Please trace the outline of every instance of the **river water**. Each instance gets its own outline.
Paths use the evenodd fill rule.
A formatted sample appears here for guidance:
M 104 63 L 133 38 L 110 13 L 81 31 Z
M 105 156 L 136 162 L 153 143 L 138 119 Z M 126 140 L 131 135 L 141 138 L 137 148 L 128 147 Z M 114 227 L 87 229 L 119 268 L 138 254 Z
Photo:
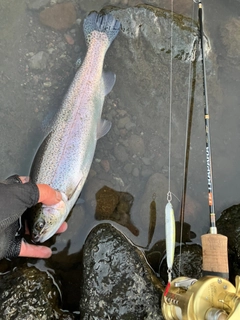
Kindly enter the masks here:
M 28 12 L 26 0 L 10 1 L 0 0 L 0 24 L 1 28 L 0 39 L 0 80 L 1 84 L 0 95 L 1 152 L 0 163 L 0 175 L 1 180 L 14 173 L 28 175 L 35 152 L 45 133 L 45 125 L 54 113 L 74 75 L 73 61 L 84 54 L 85 49 L 67 46 L 68 54 L 63 64 L 64 68 L 55 72 L 50 79 L 36 73 L 29 81 L 27 59 L 31 53 L 41 51 L 45 41 L 54 44 L 55 38 L 60 37 L 59 33 L 47 31 L 36 22 L 37 13 Z M 239 124 L 240 116 L 239 103 L 240 99 L 239 80 L 240 68 L 232 62 L 238 60 L 223 42 L 224 29 L 235 18 L 239 20 L 238 12 L 240 5 L 238 0 L 214 0 L 204 3 L 204 25 L 206 34 L 216 57 L 216 70 L 211 71 L 218 74 L 217 90 L 219 90 L 219 98 L 216 103 L 210 105 L 210 116 L 215 205 L 215 210 L 218 217 L 225 208 L 240 202 L 240 183 L 238 178 L 240 149 L 240 128 Z M 28 264 L 57 273 L 63 289 L 64 308 L 74 310 L 78 309 L 78 302 L 68 293 L 79 290 L 78 278 L 83 244 L 90 230 L 98 223 L 94 216 L 94 210 L 88 202 L 88 195 L 92 201 L 89 190 L 83 190 L 85 203 L 75 207 L 68 221 L 69 229 L 65 234 L 55 237 L 47 242 L 55 253 L 50 260 L 27 260 Z M 128 192 L 134 195 L 132 222 L 140 230 L 139 237 L 133 236 L 124 226 L 116 225 L 138 245 L 147 244 L 148 226 L 137 216 L 137 209 L 150 175 L 156 173 L 148 167 L 149 159 L 145 156 L 145 171 L 139 169 L 134 161 L 135 171 L 135 178 L 129 179 L 127 171 L 121 169 L 121 160 L 114 162 L 113 149 L 103 150 L 108 145 L 107 140 L 102 140 L 97 147 L 90 179 L 102 167 L 110 165 L 110 169 L 97 176 L 100 189 L 106 181 L 117 190 Z M 199 243 L 201 234 L 206 233 L 209 225 L 207 194 L 207 177 L 205 165 L 205 142 L 203 110 L 202 111 L 202 133 L 195 131 L 195 127 L 201 120 L 193 118 L 192 125 L 192 134 L 189 162 L 187 192 L 191 198 L 190 205 L 192 215 L 187 216 L 185 221 L 191 224 L 191 228 L 196 234 L 195 242 Z M 138 1 L 130 0 L 108 1 L 75 1 L 79 9 L 77 17 L 83 19 L 88 11 L 99 10 L 107 4 L 125 7 L 136 5 Z M 177 13 L 183 13 L 191 17 L 193 1 L 182 0 L 177 2 L 175 9 Z M 110 95 L 109 105 L 118 104 L 120 95 L 122 98 L 121 84 L 116 83 L 116 87 Z M 165 8 L 170 9 L 169 1 L 146 1 L 146 3 Z M 152 243 L 164 238 L 164 234 L 160 234 L 156 228 Z M 124 106 L 128 103 L 122 99 L 120 107 L 124 116 Z M 137 124 L 137 116 L 130 118 L 133 127 Z M 182 164 L 184 151 L 175 160 Z M 240 52 L 240 35 L 235 49 Z M 55 76 L 59 79 L 59 85 L 53 85 Z M 177 196 L 181 197 L 182 190 L 178 189 Z M 197 19 L 197 7 L 194 12 L 194 19 Z M 82 34 L 79 25 L 76 33 Z M 145 135 L 150 134 L 147 127 Z M 117 113 L 110 112 L 112 117 Z M 108 107 L 104 108 L 107 115 Z M 230 38 L 233 33 L 233 28 L 230 33 Z M 36 37 L 37 31 L 41 37 Z M 167 178 L 167 171 L 163 170 Z M 119 174 L 116 173 L 119 165 Z

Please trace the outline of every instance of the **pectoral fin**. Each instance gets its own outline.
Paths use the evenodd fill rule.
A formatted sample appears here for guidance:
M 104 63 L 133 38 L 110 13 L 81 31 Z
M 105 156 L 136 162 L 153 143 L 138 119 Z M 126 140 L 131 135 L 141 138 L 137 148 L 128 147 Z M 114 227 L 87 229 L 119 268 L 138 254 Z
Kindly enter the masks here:
M 108 133 L 110 129 L 112 124 L 109 120 L 103 119 L 102 118 L 99 124 L 98 123 L 97 134 L 97 139 L 98 139 L 102 137 Z
M 114 85 L 116 80 L 116 76 L 113 72 L 109 71 L 104 71 L 102 75 L 103 80 L 104 90 L 105 95 L 106 95 L 111 92 L 112 89 Z

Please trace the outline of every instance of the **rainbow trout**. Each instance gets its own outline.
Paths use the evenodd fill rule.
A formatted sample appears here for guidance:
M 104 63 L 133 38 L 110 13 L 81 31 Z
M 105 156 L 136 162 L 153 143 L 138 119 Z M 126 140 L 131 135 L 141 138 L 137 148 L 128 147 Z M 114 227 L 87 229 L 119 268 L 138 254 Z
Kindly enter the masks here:
M 120 29 L 120 24 L 113 16 L 109 14 L 102 16 L 93 11 L 84 21 L 83 25 L 85 38 L 88 49 L 83 64 L 76 74 L 74 79 L 63 101 L 62 105 L 57 114 L 51 131 L 40 146 L 34 160 L 30 175 L 34 182 L 47 184 L 63 193 L 63 201 L 54 206 L 45 206 L 41 204 L 33 208 L 29 216 L 30 222 L 30 230 L 33 242 L 43 242 L 50 238 L 58 229 L 67 217 L 79 196 L 89 172 L 91 166 L 95 151 L 97 140 L 108 132 L 111 126 L 111 122 L 101 119 L 102 109 L 105 95 L 111 91 L 115 82 L 115 75 L 110 72 L 104 72 L 103 67 L 104 59 L 106 52 L 110 45 L 117 35 Z

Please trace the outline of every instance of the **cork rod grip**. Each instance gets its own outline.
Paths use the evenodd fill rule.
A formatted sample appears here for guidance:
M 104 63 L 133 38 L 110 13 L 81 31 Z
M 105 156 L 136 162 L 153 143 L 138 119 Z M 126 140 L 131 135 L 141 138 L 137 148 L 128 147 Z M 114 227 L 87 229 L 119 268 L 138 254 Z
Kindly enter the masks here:
M 201 236 L 202 246 L 203 260 L 203 264 L 202 268 L 204 276 L 207 275 L 219 276 L 223 278 L 228 279 L 229 277 L 228 260 L 227 237 L 220 234 L 206 234 Z

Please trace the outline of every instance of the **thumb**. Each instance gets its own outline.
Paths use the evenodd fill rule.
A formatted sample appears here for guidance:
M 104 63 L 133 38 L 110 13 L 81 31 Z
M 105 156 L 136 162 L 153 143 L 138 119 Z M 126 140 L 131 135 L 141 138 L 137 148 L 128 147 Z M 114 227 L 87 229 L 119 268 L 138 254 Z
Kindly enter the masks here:
M 53 205 L 57 203 L 62 200 L 62 196 L 60 192 L 50 187 L 49 185 L 45 184 L 37 184 L 37 186 L 39 190 L 39 197 L 38 202 L 40 202 L 46 205 Z

